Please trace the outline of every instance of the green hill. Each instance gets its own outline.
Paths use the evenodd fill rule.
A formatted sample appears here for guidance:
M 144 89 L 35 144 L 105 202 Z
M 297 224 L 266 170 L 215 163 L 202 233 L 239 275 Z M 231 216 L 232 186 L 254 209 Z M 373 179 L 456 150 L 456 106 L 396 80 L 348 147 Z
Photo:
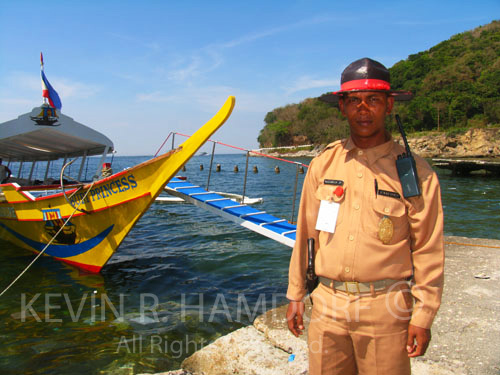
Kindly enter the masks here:
M 490 24 L 462 33 L 458 34 L 426 51 L 411 55 L 405 60 L 399 62 L 390 68 L 392 89 L 407 90 L 414 92 L 414 99 L 407 103 L 397 103 L 393 112 L 399 113 L 408 132 L 436 130 L 449 132 L 474 127 L 498 126 L 500 122 L 500 21 L 494 21 Z M 264 120 L 266 124 L 260 133 L 258 140 L 261 147 L 271 147 L 312 143 L 317 144 L 328 143 L 336 139 L 345 137 L 348 133 L 348 124 L 342 117 L 338 109 L 315 99 L 309 98 L 300 103 L 277 108 L 267 114 Z M 388 124 L 390 130 L 396 130 L 395 120 L 391 119 Z

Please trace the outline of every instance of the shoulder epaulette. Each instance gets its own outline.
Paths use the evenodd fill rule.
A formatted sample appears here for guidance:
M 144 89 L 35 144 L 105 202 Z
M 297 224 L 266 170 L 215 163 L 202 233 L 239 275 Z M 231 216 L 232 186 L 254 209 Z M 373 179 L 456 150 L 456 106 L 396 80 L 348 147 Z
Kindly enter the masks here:
M 326 151 L 335 147 L 336 147 L 341 144 L 345 144 L 347 140 L 348 139 L 339 139 L 341 140 L 337 140 L 327 145 L 318 155 L 318 156 L 322 154 Z

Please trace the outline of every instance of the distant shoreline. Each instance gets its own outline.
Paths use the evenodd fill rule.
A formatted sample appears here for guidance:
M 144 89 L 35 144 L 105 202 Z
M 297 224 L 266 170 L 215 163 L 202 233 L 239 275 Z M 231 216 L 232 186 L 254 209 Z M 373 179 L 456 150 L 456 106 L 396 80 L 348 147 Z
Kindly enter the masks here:
M 457 158 L 500 158 L 500 128 L 478 128 L 470 129 L 463 134 L 447 135 L 444 133 L 432 133 L 427 135 L 415 136 L 410 136 L 408 142 L 412 151 L 416 154 L 426 158 L 438 157 Z M 262 156 L 253 152 L 255 152 L 275 157 L 286 157 L 290 158 L 303 157 L 316 157 L 327 145 L 297 145 L 295 146 L 287 146 L 272 148 L 264 148 L 253 150 L 252 156 Z M 400 136 L 394 136 L 395 140 L 402 144 L 404 144 Z

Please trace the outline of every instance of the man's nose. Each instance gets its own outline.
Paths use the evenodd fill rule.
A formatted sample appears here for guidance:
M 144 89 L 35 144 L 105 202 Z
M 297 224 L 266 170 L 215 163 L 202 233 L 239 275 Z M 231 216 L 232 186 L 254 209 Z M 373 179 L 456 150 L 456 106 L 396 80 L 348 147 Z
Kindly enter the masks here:
M 365 101 L 367 100 L 361 100 L 357 107 L 359 111 L 360 110 L 368 110 L 369 108 L 369 106 L 367 102 Z

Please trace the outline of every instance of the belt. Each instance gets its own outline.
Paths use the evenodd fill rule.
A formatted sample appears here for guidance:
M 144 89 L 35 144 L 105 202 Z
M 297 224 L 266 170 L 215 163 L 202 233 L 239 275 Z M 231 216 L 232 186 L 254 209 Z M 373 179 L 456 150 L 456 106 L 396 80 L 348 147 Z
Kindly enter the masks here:
M 406 281 L 402 280 L 386 279 L 370 282 L 344 281 L 338 281 L 328 278 L 319 275 L 319 281 L 324 285 L 335 290 L 342 291 L 348 294 L 353 294 L 370 293 L 373 291 L 378 291 L 383 290 L 401 281 Z

